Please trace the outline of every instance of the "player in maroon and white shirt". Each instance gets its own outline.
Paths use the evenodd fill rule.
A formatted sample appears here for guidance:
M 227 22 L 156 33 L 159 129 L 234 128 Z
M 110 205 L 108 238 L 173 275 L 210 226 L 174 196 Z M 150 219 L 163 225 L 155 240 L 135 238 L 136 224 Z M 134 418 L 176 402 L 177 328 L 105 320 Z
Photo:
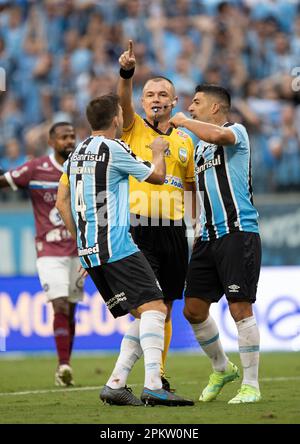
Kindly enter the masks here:
M 75 303 L 83 299 L 83 282 L 79 270 L 79 262 L 76 244 L 67 230 L 55 206 L 59 181 L 63 171 L 63 164 L 75 147 L 75 131 L 71 124 L 64 122 L 60 122 L 53 125 L 49 132 L 49 144 L 54 150 L 52 154 L 31 160 L 19 167 L 0 176 L 0 187 L 10 186 L 14 190 L 27 188 L 29 192 L 33 207 L 36 231 L 37 268 L 41 284 L 49 301 L 52 303 L 54 311 L 54 334 L 58 356 L 59 364 L 55 374 L 55 383 L 62 386 L 73 385 L 72 370 L 70 366 L 70 359 L 75 331 Z

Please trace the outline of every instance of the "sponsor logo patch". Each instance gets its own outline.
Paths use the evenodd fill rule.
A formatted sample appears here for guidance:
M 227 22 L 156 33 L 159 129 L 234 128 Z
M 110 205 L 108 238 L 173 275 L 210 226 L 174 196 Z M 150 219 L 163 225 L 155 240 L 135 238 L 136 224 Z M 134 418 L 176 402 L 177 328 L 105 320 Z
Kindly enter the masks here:
M 177 135 L 178 135 L 183 138 L 186 139 L 188 139 L 189 135 L 180 130 L 178 130 L 176 131 Z
M 99 162 L 103 162 L 105 161 L 106 153 L 101 154 L 101 155 L 89 152 L 85 154 L 82 154 L 74 153 L 71 159 L 73 161 L 88 161 Z
M 187 150 L 185 148 L 181 147 L 180 149 L 179 147 L 179 158 L 183 164 L 184 163 L 187 161 L 188 154 L 187 156 Z
M 219 154 L 217 157 L 211 160 L 206 161 L 203 165 L 199 166 L 198 165 L 195 169 L 195 173 L 198 174 L 205 171 L 206 170 L 212 167 L 218 166 L 221 165 L 221 157 Z
M 78 256 L 84 256 L 99 253 L 99 245 L 97 244 L 92 247 L 85 248 L 79 249 L 78 250 Z
M 112 309 L 114 306 L 119 304 L 120 302 L 128 300 L 125 294 L 125 292 L 120 292 L 120 293 L 114 296 L 106 302 L 107 307 L 110 309 Z
M 183 182 L 181 178 L 175 176 L 167 175 L 164 182 L 166 185 L 170 185 L 180 189 L 183 189 Z

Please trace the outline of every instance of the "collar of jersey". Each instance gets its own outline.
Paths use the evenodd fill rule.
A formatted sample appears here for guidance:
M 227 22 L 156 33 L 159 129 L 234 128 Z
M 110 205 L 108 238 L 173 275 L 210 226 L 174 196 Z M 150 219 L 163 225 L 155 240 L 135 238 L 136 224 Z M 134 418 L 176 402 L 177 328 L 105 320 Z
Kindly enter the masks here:
M 171 135 L 172 131 L 173 131 L 173 127 L 170 127 L 165 134 L 164 132 L 163 132 L 157 128 L 154 127 L 150 122 L 145 119 L 143 119 L 145 123 L 147 123 L 148 126 L 156 132 L 161 135 L 169 135 L 167 136 Z
M 60 171 L 60 172 L 64 172 L 63 167 L 63 166 L 59 164 L 56 160 L 54 156 L 54 153 L 51 153 L 49 156 L 49 158 L 54 167 Z

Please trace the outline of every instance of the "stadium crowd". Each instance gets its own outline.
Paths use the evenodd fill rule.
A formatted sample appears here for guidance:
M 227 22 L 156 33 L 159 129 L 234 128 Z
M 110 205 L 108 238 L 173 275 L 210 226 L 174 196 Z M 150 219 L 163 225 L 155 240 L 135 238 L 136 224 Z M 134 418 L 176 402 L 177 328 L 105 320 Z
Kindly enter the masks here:
M 85 107 L 91 98 L 116 89 L 119 68 L 118 59 L 130 39 L 134 40 L 138 67 L 134 80 L 135 109 L 142 114 L 141 105 L 137 99 L 146 80 L 157 73 L 173 80 L 179 96 L 179 103 L 175 111 L 187 110 L 193 96 L 195 86 L 202 82 L 220 84 L 229 89 L 233 98 L 232 121 L 245 123 L 251 137 L 254 192 L 300 191 L 300 6 L 297 0 L 240 0 L 221 2 L 217 0 L 64 0 L 0 0 L 0 66 L 6 71 L 6 91 L 0 93 L 0 166 L 5 171 L 23 164 L 25 159 L 45 154 L 49 126 L 58 121 L 71 121 L 76 127 L 78 141 L 90 134 L 84 114 Z

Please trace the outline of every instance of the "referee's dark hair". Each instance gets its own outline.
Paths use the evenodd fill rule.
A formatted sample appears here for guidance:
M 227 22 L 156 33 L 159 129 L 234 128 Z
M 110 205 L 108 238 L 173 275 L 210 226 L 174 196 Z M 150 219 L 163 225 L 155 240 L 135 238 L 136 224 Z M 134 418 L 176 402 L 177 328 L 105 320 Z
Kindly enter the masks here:
M 90 101 L 86 109 L 86 113 L 87 119 L 93 131 L 104 130 L 109 128 L 111 124 L 114 117 L 118 115 L 119 111 L 119 107 L 120 99 L 118 95 L 113 93 L 100 96 Z
M 218 98 L 222 104 L 223 106 L 223 111 L 225 112 L 229 112 L 231 105 L 231 97 L 229 93 L 225 88 L 218 85 L 210 84 L 199 84 L 201 85 L 197 85 L 195 89 L 195 93 L 202 92 L 206 94 L 214 96 Z

